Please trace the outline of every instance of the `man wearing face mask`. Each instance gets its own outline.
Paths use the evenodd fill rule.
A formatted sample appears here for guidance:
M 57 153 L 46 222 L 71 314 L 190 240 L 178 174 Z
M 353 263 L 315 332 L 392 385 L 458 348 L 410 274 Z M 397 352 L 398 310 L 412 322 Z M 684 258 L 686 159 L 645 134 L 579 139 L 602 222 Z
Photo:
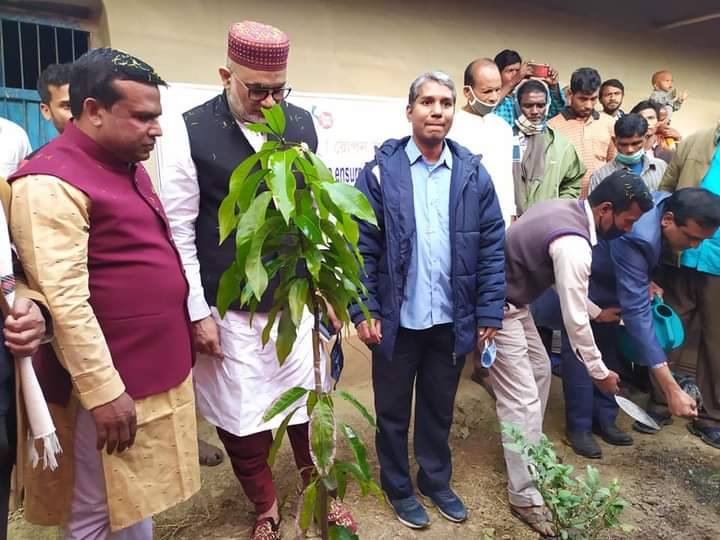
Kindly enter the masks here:
M 686 394 L 671 375 L 666 354 L 657 339 L 653 321 L 650 295 L 651 277 L 659 267 L 664 251 L 676 253 L 698 245 L 702 240 L 712 237 L 720 224 L 720 197 L 704 189 L 687 188 L 670 195 L 666 193 L 655 193 L 655 207 L 640 218 L 630 233 L 611 241 L 600 240 L 593 250 L 592 276 L 589 291 L 589 298 L 601 307 L 620 306 L 624 327 L 636 353 L 633 362 L 650 367 L 651 380 L 659 395 L 668 402 L 669 414 L 686 417 L 695 417 L 698 413 L 695 399 Z M 612 397 L 594 388 L 590 379 L 573 356 L 564 356 L 562 369 L 568 437 L 577 453 L 589 458 L 600 458 L 602 454 L 590 431 L 598 433 L 608 444 L 624 446 L 633 444 L 632 438 L 618 429 L 615 424 L 619 406 Z M 619 365 L 618 348 L 620 327 L 618 323 L 600 325 L 592 323 L 595 339 L 608 365 Z
M 513 134 L 509 125 L 493 112 L 498 102 L 501 85 L 501 75 L 494 61 L 488 58 L 480 58 L 469 63 L 464 72 L 464 80 L 463 93 L 467 101 L 464 107 L 456 111 L 449 137 L 463 145 L 473 153 L 479 156 L 491 177 L 506 226 L 510 225 L 517 217 L 516 211 L 512 167 Z M 473 361 L 472 379 L 493 395 L 487 378 L 488 370 L 481 365 L 481 351 L 475 350 L 470 355 Z
M 227 194 L 230 174 L 242 161 L 261 149 L 267 137 L 248 128 L 249 123 L 265 122 L 261 109 L 281 103 L 287 120 L 285 135 L 289 140 L 306 143 L 313 152 L 317 147 L 317 135 L 310 113 L 285 101 L 291 90 L 287 83 L 288 36 L 279 29 L 252 20 L 231 25 L 228 36 L 227 62 L 218 69 L 224 89 L 220 95 L 185 113 L 176 127 L 188 134 L 181 147 L 175 151 L 176 160 L 165 163 L 162 171 L 163 201 L 190 286 L 188 305 L 198 359 L 193 371 L 198 410 L 215 427 L 245 494 L 255 506 L 257 516 L 250 539 L 272 540 L 280 537 L 280 513 L 271 470 L 266 460 L 273 440 L 272 431 L 285 419 L 282 414 L 267 423 L 262 416 L 274 399 L 293 387 L 313 388 L 311 328 L 313 323 L 308 315 L 300 325 L 296 344 L 282 367 L 278 363 L 273 339 L 264 347 L 261 336 L 277 283 L 272 282 L 260 302 L 251 327 L 249 314 L 234 303 L 222 320 L 215 306 L 220 276 L 235 258 L 235 244 L 232 238 L 218 245 L 218 207 Z M 308 438 L 308 418 L 303 407 L 291 419 L 288 432 L 296 464 L 307 481 L 312 466 Z M 332 501 L 330 521 L 355 529 L 351 518 L 338 502 Z
M 645 150 L 648 128 L 648 123 L 642 116 L 633 113 L 624 116 L 617 120 L 614 126 L 614 135 L 612 140 L 617 152 L 614 160 L 609 162 L 591 175 L 588 189 L 590 193 L 603 179 L 616 170 L 623 169 L 633 172 L 641 177 L 651 191 L 657 191 L 667 166 L 665 162 L 650 155 Z
M 630 230 L 634 222 L 653 205 L 651 195 L 640 178 L 624 171 L 617 171 L 608 177 L 588 200 L 556 200 L 539 203 L 528 210 L 507 230 L 505 268 L 507 285 L 506 304 L 502 327 L 496 334 L 497 357 L 490 370 L 490 378 L 497 398 L 496 407 L 499 421 L 520 426 L 529 442 L 537 442 L 542 434 L 542 425 L 551 383 L 550 362 L 534 323 L 528 306 L 554 285 L 559 296 L 564 326 L 574 350 L 578 352 L 579 366 L 588 372 L 594 384 L 603 392 L 614 394 L 618 392 L 619 375 L 607 368 L 593 338 L 590 321 L 604 322 L 618 319 L 612 310 L 603 310 L 586 300 L 592 260 L 592 249 L 598 237 L 608 239 L 616 237 Z M 508 478 L 509 501 L 512 514 L 544 536 L 552 535 L 554 531 L 549 513 L 530 476 L 526 465 L 516 452 L 504 449 Z
M 491 176 L 506 225 L 509 226 L 516 216 L 514 201 L 512 170 L 512 132 L 510 126 L 494 113 L 501 86 L 500 72 L 494 62 L 489 57 L 473 60 L 465 69 L 463 93 L 467 101 L 464 107 L 456 112 L 452 128 L 449 137 L 466 147 L 474 154 L 478 155 Z

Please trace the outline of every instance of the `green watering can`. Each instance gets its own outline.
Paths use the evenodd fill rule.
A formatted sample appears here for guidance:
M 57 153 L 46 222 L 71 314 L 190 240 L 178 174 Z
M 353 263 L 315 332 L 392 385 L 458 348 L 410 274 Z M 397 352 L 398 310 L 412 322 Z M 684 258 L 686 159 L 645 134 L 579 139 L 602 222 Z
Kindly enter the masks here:
M 663 302 L 659 295 L 655 295 L 651 304 L 652 316 L 657 339 L 661 347 L 667 352 L 669 352 L 680 347 L 684 343 L 685 337 L 684 327 L 680 318 L 676 312 L 668 305 Z M 636 361 L 636 356 L 635 345 L 625 329 L 623 329 L 620 340 L 620 348 L 625 358 L 631 361 Z

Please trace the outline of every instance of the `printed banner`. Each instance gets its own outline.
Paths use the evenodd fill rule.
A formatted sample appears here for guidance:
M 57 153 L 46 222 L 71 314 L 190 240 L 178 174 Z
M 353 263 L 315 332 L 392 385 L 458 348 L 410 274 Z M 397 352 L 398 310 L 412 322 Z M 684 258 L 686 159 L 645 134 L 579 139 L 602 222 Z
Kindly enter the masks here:
M 318 137 L 318 153 L 334 174 L 337 180 L 353 184 L 363 166 L 374 157 L 375 148 L 388 138 L 400 138 L 410 134 L 410 126 L 405 115 L 406 101 L 398 98 L 391 98 L 305 93 L 294 93 L 289 98 L 290 102 L 309 111 L 313 116 Z M 158 144 L 158 155 L 160 179 L 162 185 L 162 161 L 170 156 L 174 148 L 185 148 L 185 145 L 176 145 L 174 138 L 183 131 L 178 123 L 182 113 L 212 98 L 222 90 L 220 86 L 171 83 L 168 88 L 161 88 L 163 111 L 161 122 L 164 133 Z

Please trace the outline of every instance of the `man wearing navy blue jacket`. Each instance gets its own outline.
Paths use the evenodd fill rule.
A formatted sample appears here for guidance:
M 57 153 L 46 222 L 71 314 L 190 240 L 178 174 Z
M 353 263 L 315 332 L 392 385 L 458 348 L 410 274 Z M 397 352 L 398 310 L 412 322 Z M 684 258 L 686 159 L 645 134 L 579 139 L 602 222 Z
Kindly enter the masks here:
M 687 188 L 670 195 L 663 193 L 654 193 L 656 206 L 640 218 L 630 233 L 611 241 L 600 240 L 593 250 L 592 276 L 590 281 L 589 298 L 601 308 L 619 306 L 625 329 L 636 353 L 635 363 L 650 367 L 652 376 L 667 400 L 672 414 L 687 417 L 698 416 L 695 400 L 686 394 L 674 380 L 666 363 L 666 354 L 656 337 L 651 310 L 651 280 L 662 261 L 662 255 L 668 251 L 676 252 L 696 246 L 703 240 L 712 236 L 720 224 L 720 198 L 705 189 Z M 584 368 L 572 355 L 563 355 L 563 376 L 566 410 L 567 432 L 575 433 L 596 431 L 608 444 L 623 445 L 633 444 L 632 438 L 618 429 L 615 424 L 618 408 L 613 398 L 595 389 Z M 619 324 L 593 324 L 593 332 L 604 359 L 609 366 L 618 365 Z M 585 457 L 601 457 L 601 450 L 596 446 L 596 451 Z
M 414 450 L 419 469 L 417 483 L 419 494 L 436 506 L 443 517 L 454 522 L 464 521 L 468 515 L 463 502 L 450 487 L 452 468 L 448 437 L 453 415 L 454 400 L 466 354 L 493 338 L 502 321 L 505 296 L 504 255 L 504 222 L 491 179 L 477 157 L 446 137 L 453 121 L 456 93 L 452 80 L 445 73 L 433 72 L 419 76 L 411 85 L 406 115 L 412 126 L 412 137 L 387 141 L 376 151 L 376 158 L 365 166 L 355 185 L 367 196 L 377 215 L 378 227 L 361 222 L 359 247 L 365 261 L 366 304 L 373 320 L 367 321 L 355 305 L 351 313 L 360 338 L 373 352 L 373 384 L 378 425 L 376 448 L 381 470 L 381 485 L 400 522 L 412 528 L 425 528 L 430 519 L 415 495 L 409 469 L 408 436 L 414 388 L 415 392 Z

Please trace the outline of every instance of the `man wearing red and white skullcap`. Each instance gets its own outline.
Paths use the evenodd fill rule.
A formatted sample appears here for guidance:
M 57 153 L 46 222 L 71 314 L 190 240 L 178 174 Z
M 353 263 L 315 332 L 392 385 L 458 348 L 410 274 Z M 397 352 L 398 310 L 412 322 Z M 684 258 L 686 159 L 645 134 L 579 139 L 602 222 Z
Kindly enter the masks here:
M 216 428 L 245 494 L 256 507 L 257 518 L 251 539 L 270 540 L 280 537 L 278 502 L 267 458 L 273 439 L 272 431 L 285 419 L 280 415 L 265 423 L 262 416 L 274 399 L 290 388 L 298 386 L 313 389 L 312 345 L 311 341 L 312 319 L 307 313 L 299 328 L 296 345 L 281 368 L 275 350 L 276 331 L 272 332 L 269 343 L 263 347 L 261 333 L 267 320 L 275 287 L 272 282 L 260 303 L 251 326 L 248 313 L 235 303 L 222 319 L 215 306 L 220 276 L 235 258 L 235 242 L 230 238 L 218 245 L 218 207 L 227 194 L 230 175 L 237 165 L 262 147 L 267 136 L 247 129 L 247 123 L 265 122 L 261 109 L 281 103 L 287 119 L 285 137 L 290 140 L 304 142 L 315 152 L 318 135 L 308 112 L 285 101 L 291 90 L 287 83 L 288 36 L 279 29 L 258 22 L 244 21 L 231 25 L 228 36 L 227 63 L 218 70 L 225 90 L 213 99 L 184 113 L 179 129 L 187 131 L 186 147 L 175 149 L 175 157 L 164 164 L 161 172 L 163 201 L 190 285 L 189 307 L 198 358 L 194 370 L 196 396 L 199 412 Z M 306 483 L 312 468 L 308 437 L 308 420 L 304 407 L 295 413 L 287 430 L 297 465 Z M 339 502 L 332 501 L 330 518 L 338 524 L 355 527 L 353 519 Z

